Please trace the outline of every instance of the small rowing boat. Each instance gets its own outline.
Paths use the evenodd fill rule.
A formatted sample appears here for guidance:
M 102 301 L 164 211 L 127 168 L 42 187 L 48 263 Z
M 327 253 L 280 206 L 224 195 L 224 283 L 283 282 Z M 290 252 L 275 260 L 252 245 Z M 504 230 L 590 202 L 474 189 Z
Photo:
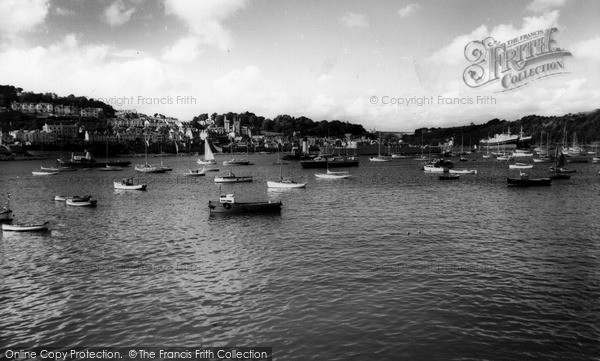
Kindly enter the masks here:
M 36 224 L 32 223 L 18 224 L 2 224 L 2 230 L 5 231 L 26 232 L 37 231 L 47 231 L 49 222 L 43 222 L 45 223 L 40 223 Z

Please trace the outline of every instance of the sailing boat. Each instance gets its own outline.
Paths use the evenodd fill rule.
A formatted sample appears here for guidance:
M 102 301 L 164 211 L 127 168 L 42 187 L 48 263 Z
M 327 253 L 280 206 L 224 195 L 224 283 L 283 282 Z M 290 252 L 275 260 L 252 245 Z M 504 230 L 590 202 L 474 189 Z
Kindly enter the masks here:
M 576 171 L 574 170 L 569 170 L 562 168 L 565 163 L 565 157 L 561 150 L 557 146 L 555 157 L 555 165 L 549 169 L 553 174 L 549 177 L 552 179 L 570 179 L 570 175 L 564 173 L 571 173 Z
M 461 151 L 459 161 L 463 162 L 469 160 L 465 157 L 466 153 L 464 151 L 464 135 L 461 134 Z
M 547 163 L 552 162 L 552 156 L 550 156 L 548 146 L 549 148 L 549 141 L 550 143 L 549 134 L 548 132 L 548 136 L 546 148 L 545 153 L 542 148 L 543 138 L 543 134 L 542 132 L 540 139 L 540 154 L 539 158 L 534 158 L 533 161 L 535 163 Z
M 206 133 L 202 133 L 201 136 L 205 137 L 204 142 L 205 142 L 204 149 L 204 157 L 203 159 L 199 159 L 198 158 L 197 163 L 201 165 L 216 165 L 217 163 L 215 159 L 214 153 L 212 152 Z
M 147 135 L 145 133 L 145 162 L 143 165 L 139 164 L 135 166 L 135 170 L 138 172 L 143 173 L 164 173 L 168 170 L 167 169 L 160 167 L 162 166 L 154 165 L 149 165 L 148 162 L 148 153 L 147 149 L 148 145 Z
M 7 193 L 6 203 L 2 210 L 0 212 L 0 223 L 11 223 L 13 220 L 12 216 L 13 212 L 10 208 L 10 193 Z
M 108 160 L 108 135 L 106 138 L 106 150 L 105 163 L 106 163 L 105 167 L 100 167 L 99 170 L 102 171 L 122 171 L 123 169 L 122 167 L 109 165 Z
M 280 177 L 279 181 L 267 181 L 267 187 L 270 188 L 305 188 L 306 186 L 306 182 L 302 183 L 299 183 L 292 180 L 288 178 L 284 178 L 282 170 L 283 164 L 284 163 L 280 163 Z
M 183 174 L 185 176 L 196 177 L 201 176 L 205 176 L 205 172 L 204 169 L 200 170 L 198 169 L 192 170 L 190 164 L 189 160 L 190 154 L 190 144 L 188 144 L 188 168 L 189 168 L 188 172 Z M 191 144 L 191 139 L 190 142 Z
M 369 159 L 370 161 L 381 162 L 389 162 L 391 161 L 390 157 L 381 155 L 381 136 L 379 137 L 378 148 L 378 156 L 376 157 L 370 157 Z

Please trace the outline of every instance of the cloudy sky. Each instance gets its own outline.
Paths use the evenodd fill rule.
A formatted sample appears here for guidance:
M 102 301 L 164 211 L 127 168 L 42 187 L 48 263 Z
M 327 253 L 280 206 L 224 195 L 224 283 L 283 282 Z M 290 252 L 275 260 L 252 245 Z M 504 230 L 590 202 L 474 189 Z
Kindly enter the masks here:
M 591 0 L 471 1 L 461 0 L 437 1 L 273 0 L 99 0 L 0 0 L 0 84 L 11 84 L 34 92 L 54 92 L 63 96 L 72 94 L 127 103 L 114 108 L 134 109 L 149 114 L 160 113 L 186 120 L 201 113 L 250 111 L 268 117 L 284 114 L 329 120 L 338 119 L 362 124 L 368 129 L 410 131 L 423 126 L 442 126 L 484 122 L 495 117 L 512 120 L 528 114 L 553 115 L 592 110 L 600 107 L 600 2 Z M 465 46 L 472 41 L 492 37 L 500 43 L 533 31 L 553 27 L 560 29 L 555 38 L 559 46 L 574 54 L 565 58 L 565 74 L 541 79 L 516 90 L 502 93 L 499 83 L 472 90 L 463 80 L 463 72 L 469 64 L 464 55 Z M 493 96 L 497 104 L 439 104 L 439 96 L 475 100 L 477 96 Z M 434 98 L 432 104 L 393 105 L 391 98 Z

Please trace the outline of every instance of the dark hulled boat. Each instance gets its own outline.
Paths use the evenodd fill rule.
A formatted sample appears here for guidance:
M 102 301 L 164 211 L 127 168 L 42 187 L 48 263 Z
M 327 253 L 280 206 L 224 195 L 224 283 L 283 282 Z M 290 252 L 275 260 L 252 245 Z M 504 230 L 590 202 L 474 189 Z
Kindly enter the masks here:
M 94 168 L 117 167 L 125 167 L 129 166 L 132 162 L 124 162 L 120 161 L 112 162 L 98 162 L 91 156 L 89 152 L 86 152 L 85 156 L 75 156 L 73 153 L 69 161 L 65 161 L 61 159 L 57 160 L 61 167 L 84 168 Z
M 209 201 L 208 205 L 209 209 L 209 214 L 253 214 L 276 213 L 280 213 L 282 204 L 281 202 L 235 202 L 234 195 L 232 194 L 225 195 L 221 195 L 218 203 L 216 202 Z
M 508 186 L 530 187 L 531 186 L 551 186 L 552 178 L 530 178 L 526 173 L 520 173 L 519 178 L 515 178 L 507 177 L 507 182 Z
M 306 169 L 325 168 L 335 168 L 354 167 L 358 167 L 359 161 L 356 157 L 336 156 L 320 156 L 311 160 L 301 161 L 300 163 L 302 167 Z

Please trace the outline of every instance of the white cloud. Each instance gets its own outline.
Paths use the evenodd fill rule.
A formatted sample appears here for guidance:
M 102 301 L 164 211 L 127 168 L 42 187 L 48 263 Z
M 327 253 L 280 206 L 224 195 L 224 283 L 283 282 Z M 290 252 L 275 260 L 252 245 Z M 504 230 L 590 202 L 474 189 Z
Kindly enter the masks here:
M 122 0 L 117 0 L 105 9 L 102 19 L 111 26 L 115 27 L 120 26 L 126 23 L 130 20 L 132 16 L 135 11 L 135 7 L 129 7 L 124 4 Z
M 364 28 L 369 26 L 369 22 L 367 16 L 363 14 L 359 14 L 351 12 L 347 12 L 347 13 L 340 17 L 339 20 L 344 26 L 349 27 L 353 27 Z
M 18 35 L 19 33 L 31 30 L 44 21 L 50 7 L 49 0 L 5 0 L 0 2 L 0 33 L 3 37 L 11 39 Z
M 398 15 L 402 18 L 405 18 L 410 16 L 420 9 L 422 9 L 420 5 L 416 3 L 412 3 L 398 11 Z
M 195 61 L 198 57 L 200 53 L 199 47 L 199 41 L 197 37 L 191 36 L 187 36 L 189 37 L 182 38 L 176 41 L 174 45 L 166 48 L 163 51 L 162 59 L 169 62 L 176 63 L 189 63 Z
M 596 61 L 600 61 L 600 36 L 590 39 L 581 41 L 575 44 L 567 50 L 571 50 L 574 58 L 579 59 L 587 59 Z
M 546 12 L 557 8 L 562 7 L 566 4 L 567 0 L 534 0 L 527 6 L 527 10 L 538 13 L 542 12 Z
M 559 12 L 555 10 L 539 16 L 524 17 L 522 26 L 518 28 L 511 24 L 503 24 L 496 26 L 490 31 L 484 24 L 470 33 L 457 36 L 453 40 L 449 45 L 434 53 L 429 59 L 432 63 L 453 65 L 462 64 L 466 64 L 464 53 L 465 46 L 472 41 L 481 41 L 488 37 L 492 37 L 497 41 L 504 42 L 523 34 L 558 26 Z
M 245 6 L 246 0 L 204 0 L 200 1 L 190 0 L 165 0 L 165 10 L 167 14 L 172 14 L 183 20 L 186 25 L 189 29 L 192 35 L 196 36 L 200 43 L 216 46 L 222 50 L 226 50 L 230 48 L 232 44 L 232 38 L 229 30 L 222 25 L 223 21 Z

